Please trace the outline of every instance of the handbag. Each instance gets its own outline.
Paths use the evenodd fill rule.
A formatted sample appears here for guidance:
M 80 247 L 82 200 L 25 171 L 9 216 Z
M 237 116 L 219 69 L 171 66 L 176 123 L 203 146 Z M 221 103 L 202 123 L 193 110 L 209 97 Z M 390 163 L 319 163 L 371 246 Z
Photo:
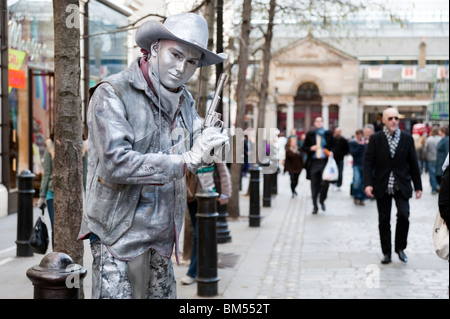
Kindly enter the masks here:
M 322 174 L 322 180 L 330 182 L 333 182 L 338 180 L 338 169 L 337 164 L 333 156 L 329 156 L 325 167 Z
M 449 256 L 449 230 L 441 216 L 439 210 L 434 221 L 433 232 L 432 237 L 435 251 L 438 256 L 443 259 L 448 260 Z
M 48 229 L 46 225 L 40 216 L 37 220 L 32 231 L 30 238 L 30 242 L 29 244 L 33 252 L 40 254 L 45 254 L 47 250 L 49 242 Z M 40 209 L 42 209 L 42 217 L 44 216 L 44 212 L 45 206 L 44 206 Z

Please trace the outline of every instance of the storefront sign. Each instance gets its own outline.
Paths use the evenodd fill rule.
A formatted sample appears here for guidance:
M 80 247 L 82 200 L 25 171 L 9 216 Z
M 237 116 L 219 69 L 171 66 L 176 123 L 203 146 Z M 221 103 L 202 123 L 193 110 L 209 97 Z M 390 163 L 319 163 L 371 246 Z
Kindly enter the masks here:
M 20 69 L 24 59 L 26 55 L 26 52 L 13 49 L 9 49 L 8 56 L 8 68 L 14 70 L 18 70 Z
M 402 69 L 402 79 L 409 80 L 414 80 L 416 79 L 417 69 L 415 66 L 403 66 Z
M 21 89 L 26 88 L 26 76 L 25 71 L 15 70 L 9 69 L 9 87 L 13 88 L 17 88 Z
M 371 79 L 381 79 L 382 77 L 382 67 L 369 67 L 368 70 L 368 78 Z
M 29 53 L 29 61 L 36 63 L 38 63 L 45 58 L 47 58 L 48 51 L 46 45 L 42 43 L 38 43 L 36 39 L 30 37 L 26 38 L 22 38 L 22 25 L 14 20 L 9 20 L 9 49 L 15 49 Z
M 436 73 L 437 79 L 449 79 L 449 72 L 448 67 L 442 66 L 438 66 L 437 69 L 437 75 Z
M 8 71 L 9 77 L 9 89 L 8 93 L 10 93 L 12 88 L 26 88 L 26 78 L 25 71 L 19 71 L 26 56 L 26 52 L 13 49 L 9 49 L 8 54 Z

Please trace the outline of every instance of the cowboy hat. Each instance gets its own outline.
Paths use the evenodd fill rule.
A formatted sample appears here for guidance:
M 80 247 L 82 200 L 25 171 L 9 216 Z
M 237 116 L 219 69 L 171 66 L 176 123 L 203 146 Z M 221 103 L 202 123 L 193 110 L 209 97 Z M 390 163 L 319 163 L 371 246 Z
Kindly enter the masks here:
M 161 39 L 172 40 L 188 44 L 194 47 L 203 53 L 201 60 L 198 66 L 199 67 L 207 66 L 223 62 L 228 56 L 224 53 L 217 54 L 207 49 L 207 46 L 209 34 L 206 20 L 202 17 L 193 13 L 183 13 L 170 16 L 165 20 L 164 25 L 156 21 L 150 21 L 144 24 L 137 30 L 135 38 L 138 46 L 150 52 L 152 43 Z

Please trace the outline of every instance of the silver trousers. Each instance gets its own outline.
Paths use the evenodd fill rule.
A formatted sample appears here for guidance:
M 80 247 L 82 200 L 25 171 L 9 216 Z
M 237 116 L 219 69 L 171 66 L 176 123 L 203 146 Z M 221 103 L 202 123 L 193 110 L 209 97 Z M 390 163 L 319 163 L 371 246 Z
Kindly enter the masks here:
M 106 246 L 101 243 L 99 239 L 90 244 L 93 257 L 92 272 L 92 299 L 133 299 L 133 290 L 128 271 L 128 262 L 115 258 L 109 251 Z M 144 299 L 176 299 L 176 282 L 172 262 L 171 260 L 163 257 L 153 249 L 150 249 L 148 261 L 148 280 L 145 289 Z

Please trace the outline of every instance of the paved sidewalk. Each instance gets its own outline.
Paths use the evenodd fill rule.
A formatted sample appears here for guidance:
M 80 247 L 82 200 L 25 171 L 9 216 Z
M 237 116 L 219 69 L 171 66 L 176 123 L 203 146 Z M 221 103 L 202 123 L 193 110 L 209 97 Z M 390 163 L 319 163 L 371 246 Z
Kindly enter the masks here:
M 297 190 L 298 198 L 291 198 L 288 174 L 278 176 L 278 195 L 273 197 L 270 208 L 261 207 L 262 222 L 259 228 L 248 228 L 248 197 L 241 196 L 241 219 L 228 222 L 233 239 L 231 243 L 218 245 L 219 254 L 237 254 L 240 260 L 233 269 L 219 269 L 219 298 L 281 299 L 407 299 L 448 299 L 449 269 L 448 262 L 440 259 L 434 253 L 431 235 L 432 227 L 437 210 L 437 195 L 432 195 L 427 173 L 422 175 L 424 191 L 421 199 L 410 199 L 411 212 L 408 247 L 405 251 L 409 259 L 408 263 L 402 263 L 394 253 L 392 264 L 384 265 L 380 263 L 382 257 L 378 231 L 378 217 L 375 200 L 367 200 L 365 206 L 355 206 L 349 193 L 353 167 L 346 160 L 343 185 L 339 191 L 330 185 L 325 213 L 319 209 L 319 214 L 313 216 L 309 182 L 305 177 L 305 171 L 301 175 Z M 196 298 L 194 286 L 180 286 L 178 290 L 180 298 Z M 394 204 L 391 225 L 394 234 L 396 218 L 396 210 Z M 177 273 L 185 274 L 178 268 Z M 247 190 L 245 183 L 243 190 Z
M 190 262 L 182 260 L 180 265 L 173 264 L 178 285 L 178 299 L 270 299 L 276 298 L 289 299 L 333 299 L 338 298 L 355 299 L 359 298 L 392 299 L 414 298 L 421 299 L 448 299 L 449 263 L 440 259 L 434 253 L 431 238 L 431 230 L 437 209 L 437 195 L 432 196 L 427 174 L 423 174 L 424 194 L 421 200 L 411 199 L 411 222 L 408 247 L 405 251 L 409 259 L 405 265 L 394 254 L 392 264 L 381 265 L 380 260 L 382 256 L 379 241 L 376 202 L 368 200 L 366 206 L 355 206 L 349 194 L 349 186 L 352 176 L 352 168 L 347 161 L 344 171 L 344 184 L 340 192 L 330 187 L 326 212 L 319 210 L 319 214 L 313 216 L 309 184 L 303 171 L 297 190 L 299 197 L 291 198 L 288 175 L 279 174 L 278 179 L 278 195 L 272 197 L 271 207 L 261 207 L 262 222 L 260 227 L 248 227 L 249 197 L 245 196 L 249 179 L 244 177 L 240 200 L 240 219 L 228 221 L 232 242 L 218 245 L 219 265 L 219 293 L 217 297 L 205 298 L 197 297 L 197 285 L 182 285 L 180 281 L 187 271 Z M 39 263 L 43 255 L 35 255 L 31 257 L 15 257 L 17 213 L 0 219 L 0 298 L 33 298 L 33 286 L 25 274 L 27 269 Z M 84 267 L 89 271 L 84 281 L 85 298 L 91 298 L 91 256 L 88 242 L 85 241 Z M 395 207 L 393 209 L 391 226 L 395 229 Z M 184 234 L 182 232 L 180 247 L 183 247 Z M 41 213 L 35 208 L 35 219 Z

